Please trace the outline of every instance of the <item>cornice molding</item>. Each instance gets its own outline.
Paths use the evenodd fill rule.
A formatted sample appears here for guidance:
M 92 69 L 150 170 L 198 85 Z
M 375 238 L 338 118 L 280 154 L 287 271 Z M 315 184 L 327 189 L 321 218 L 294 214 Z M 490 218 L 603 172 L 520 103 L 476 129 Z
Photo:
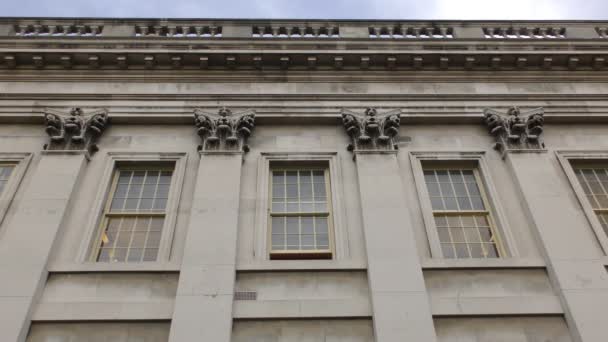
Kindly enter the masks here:
M 193 51 L 153 49 L 114 50 L 100 49 L 32 49 L 5 48 L 0 55 L 0 70 L 63 70 L 68 76 L 70 71 L 99 70 L 104 72 L 122 70 L 170 71 L 177 74 L 183 71 L 205 70 L 214 71 L 249 72 L 255 70 L 267 72 L 278 71 L 304 71 L 308 73 L 320 71 L 346 72 L 361 71 L 369 72 L 374 71 L 480 71 L 491 72 L 516 71 L 520 73 L 532 71 L 576 71 L 605 70 L 608 58 L 608 43 L 604 46 L 596 46 L 591 50 L 561 50 L 557 49 L 508 51 L 504 50 L 485 51 L 479 50 L 406 50 L 400 49 L 373 51 L 367 50 L 273 50 L 269 49 L 233 50 L 217 50 Z

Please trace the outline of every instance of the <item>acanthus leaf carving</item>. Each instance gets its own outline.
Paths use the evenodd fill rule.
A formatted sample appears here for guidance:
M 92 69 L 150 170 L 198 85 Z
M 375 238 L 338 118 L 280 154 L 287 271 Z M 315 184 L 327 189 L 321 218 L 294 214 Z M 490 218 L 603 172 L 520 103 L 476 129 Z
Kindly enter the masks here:
M 249 152 L 249 147 L 246 142 L 251 135 L 255 125 L 255 112 L 250 110 L 235 114 L 228 108 L 222 107 L 219 110 L 217 115 L 205 112 L 199 109 L 195 110 L 194 116 L 197 129 L 197 134 L 202 138 L 202 143 L 198 148 L 202 151 L 240 151 Z
M 505 114 L 489 108 L 484 110 L 484 121 L 488 127 L 490 134 L 495 137 L 496 141 L 494 148 L 503 154 L 510 150 L 541 150 L 545 148 L 545 144 L 542 140 L 543 127 L 544 123 L 544 108 L 537 108 L 522 112 L 518 107 L 514 106 L 509 109 Z
M 345 109 L 342 110 L 342 122 L 351 141 L 347 148 L 350 151 L 367 150 L 393 150 L 398 149 L 396 138 L 398 137 L 400 124 L 400 110 L 395 110 L 379 115 L 375 108 L 367 108 L 363 116 Z
M 103 109 L 95 110 L 85 115 L 81 108 L 72 108 L 68 114 L 50 109 L 45 109 L 44 113 L 45 127 L 45 132 L 50 136 L 50 142 L 43 147 L 47 150 L 84 150 L 91 154 L 98 150 L 97 141 L 104 131 L 109 119 L 107 110 Z

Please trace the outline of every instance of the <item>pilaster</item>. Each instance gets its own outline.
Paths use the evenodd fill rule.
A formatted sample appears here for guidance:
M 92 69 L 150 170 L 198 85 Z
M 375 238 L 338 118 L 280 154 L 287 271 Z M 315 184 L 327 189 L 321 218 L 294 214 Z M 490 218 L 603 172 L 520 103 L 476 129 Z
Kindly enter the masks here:
M 545 150 L 541 142 L 542 122 L 530 117 L 521 122 L 523 129 L 520 138 L 513 137 L 509 143 L 508 148 L 503 150 L 505 161 L 509 166 L 516 182 L 535 235 L 546 260 L 549 276 L 564 308 L 566 320 L 576 342 L 595 342 L 606 341 L 605 326 L 608 311 L 608 279 L 605 268 L 601 260 L 600 248 L 592 233 L 587 220 L 574 199 L 568 183 L 559 168 L 557 158 Z M 526 138 L 526 130 L 531 127 L 538 127 L 531 143 Z M 539 115 L 543 109 L 537 109 L 533 115 Z M 510 118 L 495 112 L 501 119 Z M 531 120 L 541 126 L 527 124 Z
M 188 342 L 192 340 L 222 342 L 229 342 L 231 337 L 233 297 L 236 272 L 237 236 L 242 158 L 242 150 L 254 124 L 253 113 L 230 116 L 228 110 L 221 108 L 219 117 L 197 111 L 195 115 L 197 130 L 203 142 L 200 148 L 200 159 L 194 195 L 179 281 L 169 342 Z M 236 137 L 235 141 L 225 141 L 229 137 Z
M 343 111 L 343 121 L 353 143 L 348 147 L 354 151 L 360 193 L 366 252 L 368 260 L 368 278 L 373 311 L 373 319 L 376 341 L 382 342 L 403 341 L 436 341 L 429 299 L 425 286 L 419 256 L 417 252 L 408 206 L 405 200 L 394 140 L 398 133 L 400 113 L 395 111 L 384 115 L 378 115 L 374 109 L 368 109 L 365 116 L 360 116 L 351 112 Z
M 0 329 L 3 341 L 25 341 L 29 329 L 32 310 L 44 286 L 48 275 L 47 262 L 66 214 L 72 204 L 71 199 L 86 163 L 85 151 L 44 151 L 39 160 L 37 167 L 30 176 L 31 181 L 23 190 L 20 206 L 10 221 L 5 222 L 0 240 L 0 291 Z

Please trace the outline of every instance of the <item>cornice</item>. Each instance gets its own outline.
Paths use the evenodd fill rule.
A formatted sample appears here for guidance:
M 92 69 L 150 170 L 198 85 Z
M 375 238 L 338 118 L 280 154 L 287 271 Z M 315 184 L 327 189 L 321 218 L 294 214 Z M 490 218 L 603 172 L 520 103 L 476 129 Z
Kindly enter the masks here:
M 532 101 L 521 98 L 516 101 L 506 98 L 494 101 L 480 101 L 476 104 L 473 100 L 465 104 L 442 102 L 429 106 L 409 102 L 405 103 L 397 101 L 386 102 L 382 101 L 360 100 L 341 101 L 340 105 L 357 112 L 362 112 L 366 106 L 376 106 L 382 111 L 397 110 L 401 112 L 401 122 L 406 125 L 419 124 L 481 124 L 484 109 L 490 105 L 501 111 L 505 111 L 514 103 L 523 108 L 545 107 L 545 120 L 547 124 L 568 124 L 572 123 L 583 124 L 608 123 L 608 100 L 594 105 L 586 101 L 575 103 L 561 104 L 550 101 Z M 341 125 L 340 106 L 328 104 L 324 106 L 310 106 L 310 102 L 293 104 L 282 102 L 281 107 L 268 106 L 266 102 L 242 101 L 221 102 L 239 112 L 247 111 L 250 107 L 256 109 L 256 122 L 261 125 L 290 124 L 306 125 L 325 124 Z M 144 104 L 133 104 L 129 106 L 102 104 L 108 111 L 108 117 L 115 124 L 167 124 L 192 125 L 192 112 L 196 109 L 212 112 L 217 110 L 217 101 L 199 102 L 187 107 L 167 103 L 155 103 L 154 107 L 149 107 Z M 84 104 L 79 99 L 51 105 L 39 106 L 34 103 L 24 103 L 19 106 L 0 106 L 0 123 L 33 124 L 43 124 L 43 114 L 46 108 L 64 112 L 68 106 L 76 102 L 82 104 L 84 108 L 98 108 L 100 103 L 92 101 Z

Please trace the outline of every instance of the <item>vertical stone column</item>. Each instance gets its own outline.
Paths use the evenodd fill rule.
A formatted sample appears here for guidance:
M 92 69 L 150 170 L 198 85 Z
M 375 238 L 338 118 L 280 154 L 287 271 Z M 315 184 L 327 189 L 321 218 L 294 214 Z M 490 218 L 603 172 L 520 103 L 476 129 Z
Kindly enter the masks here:
M 31 182 L 22 189 L 22 199 L 11 220 L 5 222 L 0 239 L 0 316 L 0 333 L 3 341 L 25 342 L 29 328 L 31 312 L 45 284 L 48 274 L 47 265 L 53 246 L 66 214 L 73 205 L 72 198 L 93 146 L 96 139 L 104 128 L 107 117 L 105 112 L 86 117 L 80 112 L 73 112 L 69 115 L 46 113 L 47 134 L 51 135 L 51 142 L 45 146 L 47 150 L 43 151 L 36 168 L 31 176 Z M 90 127 L 94 119 L 97 131 L 92 133 Z
M 587 219 L 575 200 L 562 172 L 557 165 L 556 157 L 545 150 L 541 134 L 543 130 L 542 109 L 536 109 L 523 114 L 517 108 L 513 108 L 505 115 L 486 109 L 486 120 L 498 143 L 497 148 L 502 151 L 518 185 L 525 208 L 546 261 L 550 279 L 561 300 L 568 325 L 576 342 L 598 342 L 606 340 L 606 325 L 608 313 L 608 277 L 599 252 L 598 243 L 591 232 Z
M 362 209 L 362 214 L 368 266 L 368 278 L 373 310 L 373 319 L 376 341 L 381 342 L 414 341 L 436 341 L 429 298 L 426 290 L 407 203 L 404 194 L 394 141 L 399 131 L 399 112 L 392 112 L 379 117 L 374 109 L 367 109 L 365 117 L 346 111 L 342 113 L 345 127 L 353 142 L 349 147 L 355 155 Z
M 242 151 L 247 149 L 245 142 L 253 128 L 254 114 L 250 112 L 233 117 L 227 109 L 221 109 L 218 117 L 198 111 L 195 116 L 198 133 L 204 141 L 201 147 L 201 155 L 179 281 L 169 342 L 211 341 L 218 342 L 231 342 L 233 296 L 236 274 L 237 236 L 242 158 Z

